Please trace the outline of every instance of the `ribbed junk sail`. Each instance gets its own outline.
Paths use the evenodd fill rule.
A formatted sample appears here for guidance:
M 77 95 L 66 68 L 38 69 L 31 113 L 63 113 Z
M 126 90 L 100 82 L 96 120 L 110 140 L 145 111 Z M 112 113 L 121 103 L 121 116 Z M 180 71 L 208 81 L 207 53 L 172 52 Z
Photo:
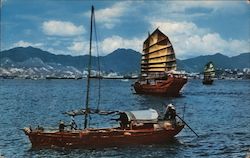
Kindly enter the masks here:
M 143 53 L 141 61 L 141 76 L 139 80 L 134 84 L 134 88 L 136 93 L 151 94 L 160 94 L 172 96 L 178 96 L 180 91 L 183 86 L 187 81 L 187 78 L 181 73 L 176 71 L 177 67 L 174 49 L 168 37 L 164 34 L 157 28 L 143 43 Z
M 213 79 L 215 76 L 215 70 L 213 62 L 212 63 L 211 61 L 207 63 L 204 68 L 204 75 L 203 84 L 211 84 L 213 83 Z
M 176 70 L 176 60 L 174 50 L 172 45 L 168 37 L 162 33 L 159 29 L 156 29 L 145 41 L 143 45 L 143 53 L 141 63 L 141 70 L 142 76 L 146 76 L 150 77 L 154 76 L 163 75 L 168 71 L 172 70 Z
M 205 66 L 204 71 L 204 75 L 210 77 L 214 77 L 215 75 L 215 70 L 214 66 L 212 62 L 208 62 Z

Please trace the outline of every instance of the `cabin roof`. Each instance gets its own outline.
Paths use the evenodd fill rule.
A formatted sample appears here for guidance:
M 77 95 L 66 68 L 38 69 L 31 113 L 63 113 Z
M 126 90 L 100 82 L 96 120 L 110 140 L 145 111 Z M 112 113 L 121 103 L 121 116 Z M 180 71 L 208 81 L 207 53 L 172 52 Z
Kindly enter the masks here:
M 157 111 L 153 109 L 147 109 L 149 110 L 144 110 L 132 111 L 124 112 L 127 116 L 128 117 L 128 121 L 132 121 L 147 122 L 157 121 L 159 115 Z

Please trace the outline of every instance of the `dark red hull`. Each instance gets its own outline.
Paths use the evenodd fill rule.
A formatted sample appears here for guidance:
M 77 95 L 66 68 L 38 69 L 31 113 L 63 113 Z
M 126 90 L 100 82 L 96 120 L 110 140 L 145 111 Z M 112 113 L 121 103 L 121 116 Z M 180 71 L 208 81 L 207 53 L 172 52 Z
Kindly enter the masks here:
M 127 146 L 131 145 L 152 144 L 156 144 L 165 143 L 172 139 L 176 135 L 183 129 L 184 125 L 178 125 L 174 128 L 163 129 L 157 130 L 153 129 L 127 130 L 116 129 L 112 128 L 113 129 L 108 129 L 90 130 L 90 129 L 78 131 L 70 131 L 60 132 L 56 131 L 52 132 L 34 131 L 28 131 L 26 128 L 25 133 L 29 138 L 32 144 L 32 148 L 51 148 L 55 147 L 76 148 L 97 148 L 116 147 Z
M 203 84 L 208 85 L 212 85 L 213 84 L 213 80 L 203 80 Z
M 180 91 L 182 88 L 187 82 L 187 78 L 181 77 L 179 77 L 169 76 L 168 79 L 164 80 L 155 80 L 155 84 L 151 84 L 139 81 L 135 82 L 134 87 L 136 93 L 141 94 L 153 94 L 160 95 L 175 96 L 179 96 L 180 92 Z

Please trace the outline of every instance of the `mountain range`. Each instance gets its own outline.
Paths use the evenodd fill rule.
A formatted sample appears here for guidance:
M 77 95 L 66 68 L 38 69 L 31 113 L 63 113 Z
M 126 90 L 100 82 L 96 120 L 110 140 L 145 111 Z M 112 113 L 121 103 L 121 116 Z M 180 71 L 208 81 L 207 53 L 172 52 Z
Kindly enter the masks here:
M 211 55 L 199 56 L 197 57 L 184 60 L 177 60 L 177 63 L 178 67 L 188 72 L 202 72 L 205 64 L 210 61 L 212 61 L 214 64 L 216 68 L 225 69 L 237 69 L 250 68 L 250 52 L 248 53 L 243 53 L 239 55 L 231 57 L 226 56 L 220 53 L 218 53 Z
M 88 55 L 79 56 L 63 55 L 56 55 L 38 48 L 30 47 L 18 47 L 7 50 L 0 51 L 0 75 L 11 73 L 9 70 L 18 71 L 21 73 L 28 71 L 32 74 L 37 74 L 42 73 L 49 74 L 53 73 L 55 75 L 62 73 L 73 74 L 81 74 L 81 72 L 87 68 L 88 60 Z M 212 55 L 200 56 L 193 58 L 182 60 L 177 60 L 177 65 L 178 69 L 187 71 L 188 72 L 202 72 L 204 65 L 209 61 L 213 61 L 216 67 L 216 68 L 229 69 L 236 69 L 250 68 L 250 53 L 244 53 L 233 57 L 229 57 L 219 53 Z M 106 72 L 117 72 L 122 74 L 135 73 L 140 73 L 140 65 L 141 53 L 135 51 L 131 49 L 118 49 L 107 55 L 99 57 L 100 69 Z M 96 70 L 98 69 L 98 58 L 93 55 L 92 62 L 92 68 Z
M 89 55 L 80 56 L 60 55 L 56 55 L 46 51 L 37 48 L 31 47 L 18 47 L 8 50 L 2 51 L 0 55 L 1 67 L 10 67 L 12 64 L 12 67 L 23 67 L 27 68 L 32 67 L 40 67 L 46 64 L 50 66 L 56 65 L 71 66 L 81 71 L 87 68 L 88 61 Z M 140 53 L 135 51 L 131 49 L 118 49 L 113 52 L 105 56 L 100 56 L 99 61 L 101 70 L 106 71 L 111 71 L 123 73 L 137 71 L 139 71 L 140 61 L 139 63 L 141 57 Z M 92 65 L 93 69 L 97 69 L 98 58 L 94 56 L 92 58 Z

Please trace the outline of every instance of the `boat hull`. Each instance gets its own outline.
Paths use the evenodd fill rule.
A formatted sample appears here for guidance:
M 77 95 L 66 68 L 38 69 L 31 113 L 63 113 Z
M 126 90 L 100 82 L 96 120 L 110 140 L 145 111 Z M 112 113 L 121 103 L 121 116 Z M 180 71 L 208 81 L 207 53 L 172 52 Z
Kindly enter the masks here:
M 180 91 L 182 88 L 187 82 L 187 78 L 181 77 L 176 77 L 170 76 L 165 80 L 156 80 L 156 82 L 155 84 L 151 84 L 147 83 L 146 84 L 139 81 L 135 82 L 134 86 L 133 84 L 135 90 L 137 94 L 146 94 L 161 95 L 174 96 L 178 96 L 180 95 Z
M 94 131 L 88 130 L 75 131 L 55 132 L 31 131 L 25 130 L 25 133 L 29 138 L 32 144 L 32 148 L 51 148 L 55 147 L 74 148 L 96 148 L 117 147 L 134 145 L 159 144 L 166 143 L 170 140 L 176 135 L 183 129 L 184 125 L 180 125 L 180 126 L 173 128 L 161 130 L 148 129 L 138 130 L 122 130 L 112 129 L 98 130 Z
M 213 80 L 203 80 L 203 82 L 202 83 L 206 85 L 212 85 L 213 84 Z

